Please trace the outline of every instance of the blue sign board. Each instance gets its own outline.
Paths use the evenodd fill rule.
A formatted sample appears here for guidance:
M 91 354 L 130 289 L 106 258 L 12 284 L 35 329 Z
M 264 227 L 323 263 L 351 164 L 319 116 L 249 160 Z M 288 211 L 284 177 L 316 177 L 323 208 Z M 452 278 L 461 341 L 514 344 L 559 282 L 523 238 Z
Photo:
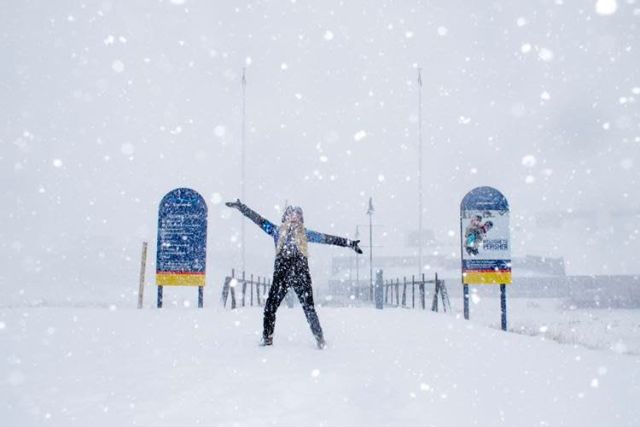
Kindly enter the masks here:
M 462 265 L 463 279 L 463 284 L 511 284 L 511 259 L 509 215 L 509 206 L 506 198 L 496 189 L 489 187 L 478 187 L 469 192 L 462 200 L 460 216 L 461 224 Z
M 204 199 L 196 191 L 186 188 L 179 188 L 170 192 L 162 199 L 159 209 L 156 266 L 156 285 L 161 286 L 205 286 L 206 261 L 207 221 L 207 207 Z

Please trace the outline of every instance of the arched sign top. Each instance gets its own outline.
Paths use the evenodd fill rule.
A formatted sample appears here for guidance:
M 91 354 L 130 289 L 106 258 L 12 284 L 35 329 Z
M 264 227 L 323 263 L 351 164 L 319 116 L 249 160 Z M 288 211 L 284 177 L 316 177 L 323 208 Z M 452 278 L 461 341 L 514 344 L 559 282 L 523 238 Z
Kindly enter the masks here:
M 501 192 L 494 188 L 486 186 L 481 187 L 477 187 L 466 194 L 461 203 L 460 208 L 461 212 L 467 210 L 486 210 L 509 211 L 509 205 L 507 199 Z
M 188 188 L 180 188 L 173 190 L 164 196 L 160 203 L 160 211 L 163 212 L 187 211 L 195 213 L 202 213 L 206 214 L 207 210 L 207 206 L 205 200 L 200 194 L 193 190 Z

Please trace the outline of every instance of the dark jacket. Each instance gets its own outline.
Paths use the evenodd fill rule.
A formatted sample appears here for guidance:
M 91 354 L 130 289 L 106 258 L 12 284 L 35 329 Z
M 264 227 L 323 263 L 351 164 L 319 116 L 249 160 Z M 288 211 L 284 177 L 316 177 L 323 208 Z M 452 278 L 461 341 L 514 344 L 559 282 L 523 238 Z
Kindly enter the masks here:
M 279 239 L 280 228 L 251 209 L 247 206 L 241 203 L 238 208 L 242 214 L 249 218 L 261 228 L 266 233 L 273 237 L 276 247 Z M 348 239 L 341 237 L 326 234 L 310 230 L 305 227 L 305 232 L 308 242 L 326 244 L 346 247 L 350 247 L 351 243 Z

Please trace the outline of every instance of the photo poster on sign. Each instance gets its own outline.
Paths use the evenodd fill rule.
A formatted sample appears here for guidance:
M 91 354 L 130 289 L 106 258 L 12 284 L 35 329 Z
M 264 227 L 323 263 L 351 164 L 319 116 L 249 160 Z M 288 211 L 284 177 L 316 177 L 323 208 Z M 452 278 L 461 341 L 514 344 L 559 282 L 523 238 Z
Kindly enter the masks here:
M 206 283 L 205 277 L 206 269 L 207 213 L 207 206 L 202 196 L 193 190 L 186 188 L 180 188 L 170 192 L 161 201 L 159 210 L 156 267 L 156 285 L 161 286 L 194 286 L 203 287 Z
M 508 284 L 512 283 L 511 270 L 511 262 L 509 232 L 509 210 L 494 210 L 490 209 L 484 210 L 471 209 L 462 211 L 461 219 L 462 241 L 462 258 L 463 284 Z

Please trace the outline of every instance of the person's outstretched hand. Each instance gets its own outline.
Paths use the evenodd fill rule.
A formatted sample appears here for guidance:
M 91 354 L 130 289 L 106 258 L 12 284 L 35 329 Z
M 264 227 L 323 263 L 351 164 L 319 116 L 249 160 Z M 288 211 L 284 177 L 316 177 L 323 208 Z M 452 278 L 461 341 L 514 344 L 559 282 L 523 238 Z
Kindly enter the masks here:
M 354 240 L 350 242 L 350 246 L 356 253 L 361 254 L 363 253 L 362 249 L 358 246 L 358 243 L 361 241 L 359 240 Z
M 238 199 L 237 198 L 235 202 L 227 202 L 224 204 L 228 207 L 235 208 L 239 208 L 241 204 L 241 201 Z

